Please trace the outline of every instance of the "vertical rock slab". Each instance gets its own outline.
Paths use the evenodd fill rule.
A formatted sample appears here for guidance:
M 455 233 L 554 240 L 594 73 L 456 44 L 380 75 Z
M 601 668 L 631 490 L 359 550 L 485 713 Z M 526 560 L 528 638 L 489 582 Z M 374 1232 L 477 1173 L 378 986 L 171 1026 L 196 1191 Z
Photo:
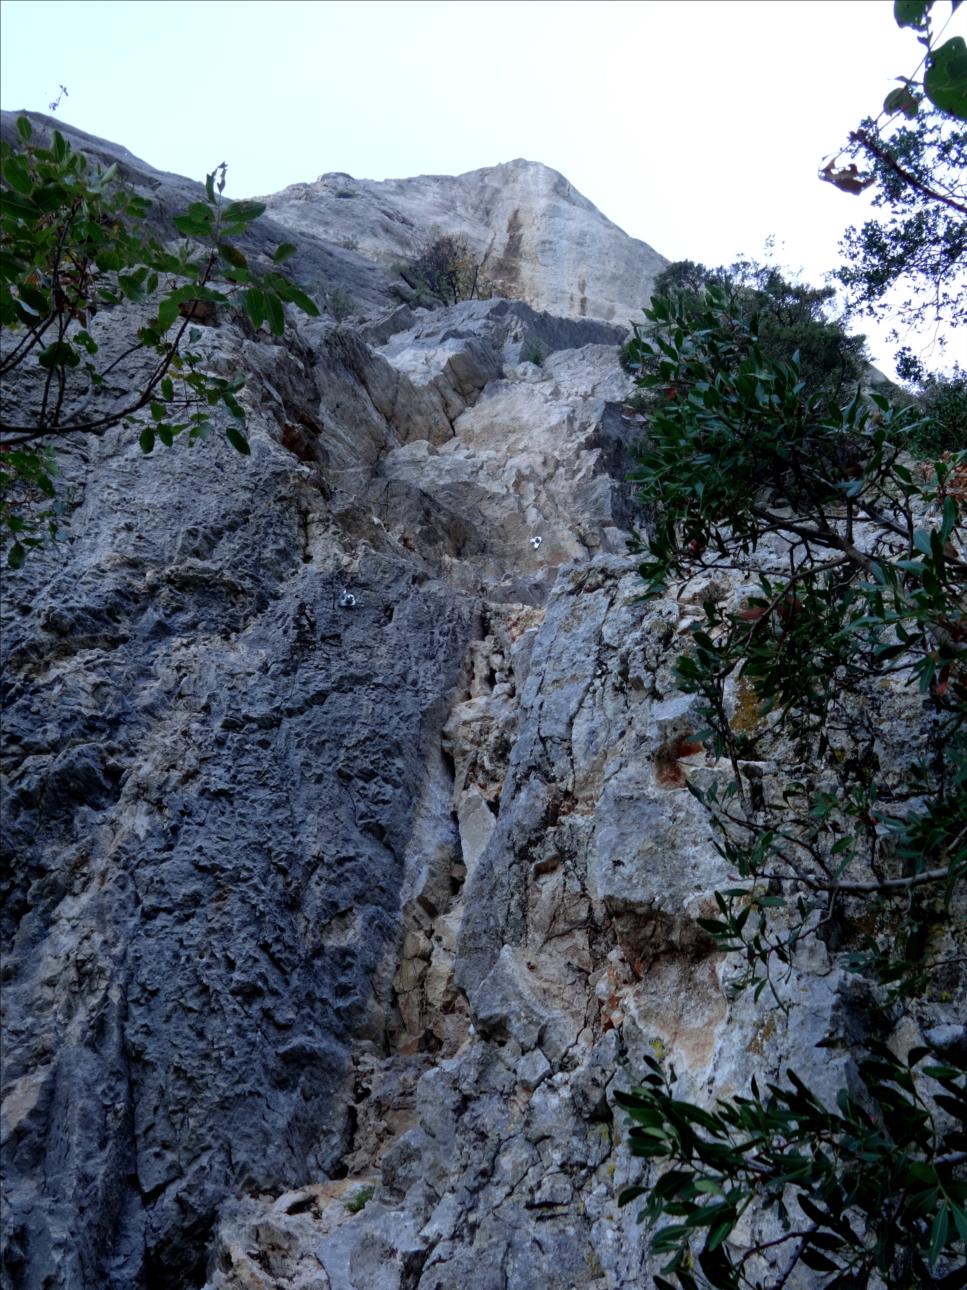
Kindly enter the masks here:
M 325 1175 L 342 1153 L 350 1127 L 344 1089 L 351 1038 L 381 1029 L 379 975 L 393 955 L 414 813 L 473 627 L 473 603 L 392 556 L 358 552 L 350 608 L 339 603 L 346 576 L 335 553 L 306 551 L 306 511 L 322 504 L 293 460 L 258 432 L 250 462 L 211 446 L 202 493 L 191 455 L 175 451 L 148 462 L 122 439 L 101 441 L 86 468 L 82 505 L 91 517 L 74 544 L 44 556 L 8 587 L 4 639 L 6 892 L 4 1149 L 6 1165 L 4 1283 L 31 1288 L 195 1285 L 204 1272 L 207 1238 L 216 1208 L 226 1195 L 289 1185 Z

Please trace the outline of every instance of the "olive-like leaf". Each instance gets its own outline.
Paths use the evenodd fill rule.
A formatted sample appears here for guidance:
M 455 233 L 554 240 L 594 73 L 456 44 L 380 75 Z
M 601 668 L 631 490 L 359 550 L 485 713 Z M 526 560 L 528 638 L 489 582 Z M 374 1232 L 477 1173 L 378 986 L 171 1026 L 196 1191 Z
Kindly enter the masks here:
M 936 107 L 962 120 L 967 120 L 967 43 L 962 36 L 954 36 L 930 54 L 924 78 L 924 91 Z
M 226 436 L 233 447 L 242 455 L 250 455 L 251 449 L 247 438 L 233 424 L 229 423 L 226 427 Z
M 61 367 L 68 367 L 73 368 L 78 366 L 80 362 L 80 357 L 72 346 L 66 342 L 56 341 L 46 348 L 38 357 L 39 364 L 46 369 L 50 370 Z
M 257 329 L 261 326 L 265 319 L 266 315 L 265 295 L 259 288 L 254 288 L 245 292 L 243 299 L 244 308 L 253 326 Z
M 236 247 L 230 243 L 224 242 L 219 242 L 218 247 L 219 252 L 224 259 L 233 266 L 239 268 L 246 268 L 248 263 L 246 258 L 242 252 Z
M 284 333 L 284 314 L 281 302 L 277 294 L 272 291 L 264 292 L 265 310 L 270 330 L 273 335 L 280 336 Z

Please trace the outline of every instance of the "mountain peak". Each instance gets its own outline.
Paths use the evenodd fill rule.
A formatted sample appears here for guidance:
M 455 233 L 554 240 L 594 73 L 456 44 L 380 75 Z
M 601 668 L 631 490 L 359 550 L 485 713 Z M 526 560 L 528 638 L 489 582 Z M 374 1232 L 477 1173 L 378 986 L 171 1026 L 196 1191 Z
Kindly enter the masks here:
M 624 324 L 636 319 L 649 297 L 654 279 L 668 261 L 646 243 L 630 237 L 605 216 L 559 172 L 539 161 L 518 158 L 453 176 L 427 175 L 378 181 L 356 178 L 343 172 L 324 173 L 313 183 L 294 184 L 267 200 L 273 219 L 297 232 L 314 232 L 387 265 L 411 258 L 426 241 L 441 233 L 462 236 L 480 258 L 483 278 L 497 293 L 521 299 L 534 307 L 562 316 L 583 316 Z

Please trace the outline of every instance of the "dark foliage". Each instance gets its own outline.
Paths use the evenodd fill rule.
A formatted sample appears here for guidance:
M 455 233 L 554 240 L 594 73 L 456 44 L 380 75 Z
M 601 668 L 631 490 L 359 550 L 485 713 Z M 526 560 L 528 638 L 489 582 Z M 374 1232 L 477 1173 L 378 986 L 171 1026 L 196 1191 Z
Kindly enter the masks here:
M 754 298 L 745 286 L 714 279 L 704 288 L 656 298 L 624 356 L 647 400 L 647 435 L 636 476 L 655 526 L 642 572 L 652 593 L 719 570 L 736 570 L 759 588 L 735 608 L 706 600 L 704 620 L 677 666 L 680 687 L 703 698 L 706 744 L 733 772 L 703 793 L 733 885 L 716 894 L 717 914 L 699 921 L 720 948 L 736 957 L 730 990 L 750 989 L 786 1012 L 794 1006 L 783 986 L 798 945 L 837 924 L 843 964 L 900 1005 L 932 972 L 925 947 L 950 921 L 967 868 L 967 561 L 964 554 L 967 452 L 914 471 L 904 462 L 904 445 L 927 423 L 914 405 L 894 406 L 882 395 L 840 397 L 819 363 L 807 379 L 797 353 L 773 358 L 764 342 L 776 286 Z M 842 1091 L 836 1113 L 821 1105 L 791 1071 L 788 1084 L 719 1104 L 715 1112 L 678 1100 L 657 1068 L 624 1104 L 639 1124 L 633 1149 L 668 1166 L 647 1191 L 646 1217 L 675 1220 L 658 1231 L 654 1248 L 672 1254 L 663 1272 L 682 1286 L 761 1286 L 764 1267 L 783 1282 L 799 1263 L 825 1286 L 868 1286 L 876 1274 L 891 1288 L 942 1283 L 966 1227 L 963 1138 L 939 1130 L 935 1106 L 963 1115 L 963 1070 L 916 1067 L 927 1053 L 914 1054 L 907 1069 L 879 1051 L 863 1067 L 868 1093 L 861 1101 Z M 895 695 L 909 686 L 920 709 L 899 764 L 886 776 L 880 696 L 884 680 Z M 758 552 L 778 537 L 788 544 L 788 569 L 763 574 Z M 733 1235 L 740 1218 L 755 1203 L 757 1216 L 743 1250 Z M 753 795 L 757 767 L 789 766 Z M 762 1210 L 775 1209 L 780 1230 L 761 1227 Z
M 316 315 L 316 304 L 275 268 L 297 249 L 285 242 L 276 249 L 273 264 L 255 268 L 238 247 L 237 239 L 265 210 L 261 203 L 223 201 L 224 166 L 207 177 L 205 197 L 173 220 L 172 236 L 184 239 L 175 251 L 144 234 L 144 221 L 149 205 L 118 179 L 114 168 L 96 172 L 56 129 L 47 147 L 37 142 L 27 117 L 18 119 L 20 147 L 3 146 L 0 188 L 0 371 L 5 383 L 0 421 L 0 521 L 11 567 L 22 564 L 28 549 L 56 533 L 60 503 L 54 483 L 56 445 L 66 435 L 100 434 L 119 424 L 133 427 L 146 454 L 159 441 L 169 447 L 180 434 L 190 441 L 204 438 L 217 426 L 236 450 L 248 454 L 244 413 L 237 396 L 245 380 L 214 375 L 190 345 L 201 335 L 194 323 L 223 306 L 243 308 L 252 326 L 283 335 L 285 302 Z M 131 311 L 128 343 L 106 355 L 97 317 L 120 306 Z
M 835 290 L 789 282 L 776 268 L 744 259 L 729 266 L 712 269 L 688 260 L 670 264 L 656 279 L 654 295 L 682 295 L 693 301 L 701 297 L 707 287 L 717 284 L 732 292 L 743 319 L 757 319 L 757 340 L 761 351 L 770 361 L 785 362 L 798 352 L 800 373 L 811 389 L 821 389 L 835 395 L 859 379 L 864 367 L 864 337 L 848 335 L 837 318 L 829 316 Z M 629 371 L 630 346 L 623 348 L 622 362 Z

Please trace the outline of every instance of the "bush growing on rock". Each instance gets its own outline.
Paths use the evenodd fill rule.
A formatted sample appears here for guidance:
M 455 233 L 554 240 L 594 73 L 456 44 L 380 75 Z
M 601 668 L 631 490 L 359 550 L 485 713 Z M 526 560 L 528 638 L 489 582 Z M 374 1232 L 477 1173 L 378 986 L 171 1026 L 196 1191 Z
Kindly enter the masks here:
M 832 288 L 816 288 L 788 281 L 775 267 L 741 259 L 730 266 L 711 269 L 689 260 L 671 263 L 656 279 L 653 296 L 676 295 L 697 301 L 708 287 L 718 284 L 731 290 L 741 316 L 747 320 L 756 319 L 757 341 L 763 354 L 771 360 L 785 361 L 798 351 L 800 374 L 811 388 L 837 393 L 861 378 L 865 363 L 864 337 L 848 335 L 840 319 L 828 316 L 835 293 Z M 638 375 L 641 353 L 633 359 L 631 342 L 623 346 L 621 361 L 626 370 Z
M 785 987 L 799 952 L 818 941 L 862 980 L 889 1033 L 905 1018 L 920 1030 L 929 999 L 964 997 L 963 917 L 967 871 L 967 442 L 962 434 L 963 381 L 925 379 L 921 404 L 856 390 L 842 399 L 821 329 L 804 333 L 820 343 L 809 366 L 774 324 L 778 282 L 746 282 L 686 262 L 673 267 L 623 356 L 644 394 L 649 427 L 636 475 L 655 524 L 643 570 L 650 593 L 704 579 L 704 619 L 677 665 L 679 686 L 703 700 L 705 746 L 718 758 L 714 772 L 689 787 L 710 811 L 731 884 L 715 894 L 716 912 L 698 922 L 735 964 L 728 987 L 789 1013 L 798 1003 Z M 654 1282 L 659 1290 L 803 1285 L 887 1288 L 961 1285 L 967 1226 L 967 1064 L 961 1027 L 928 1032 L 928 1042 L 887 1044 L 867 1033 L 854 1085 L 825 1105 L 794 1072 L 706 1108 L 677 1098 L 675 1072 L 650 1059 L 640 1087 L 617 1098 L 632 1120 L 631 1149 L 662 1168 L 643 1186 L 625 1189 L 622 1203 L 646 1198 L 642 1216 L 659 1225 L 652 1248 L 668 1258 Z M 927 81 L 940 65 L 929 40 L 929 3 L 897 0 L 897 21 L 922 31 Z M 967 49 L 948 101 L 967 116 Z M 895 167 L 874 148 L 889 192 L 907 157 L 904 135 Z M 739 599 L 711 591 L 716 579 L 736 576 L 747 584 Z M 935 455 L 920 465 L 905 453 L 910 446 Z
M 915 432 L 908 437 L 907 447 L 918 456 L 923 457 L 956 451 L 967 445 L 967 371 L 956 364 L 951 372 L 944 374 L 928 372 L 920 360 L 905 347 L 898 355 L 897 364 L 899 376 L 913 384 L 918 405 L 926 416 Z
M 440 234 L 426 239 L 414 259 L 400 268 L 400 274 L 406 284 L 420 297 L 425 296 L 446 306 L 485 295 L 480 278 L 482 263 L 465 238 L 450 234 Z
M 209 321 L 220 306 L 243 309 L 252 325 L 282 335 L 285 302 L 315 316 L 316 304 L 276 269 L 296 248 L 285 242 L 275 250 L 273 267 L 257 269 L 239 248 L 238 239 L 265 208 L 260 202 L 223 200 L 225 165 L 206 177 L 205 196 L 172 220 L 181 245 L 163 245 L 143 231 L 149 203 L 120 182 L 114 166 L 101 173 L 55 129 L 48 143 L 38 144 L 27 116 L 18 118 L 19 147 L 3 144 L 0 197 L 0 371 L 5 385 L 0 424 L 0 521 L 11 567 L 21 565 L 29 548 L 56 534 L 60 505 L 54 483 L 56 446 L 68 435 L 100 434 L 120 423 L 138 430 L 142 451 L 151 452 L 157 440 L 169 447 L 178 435 L 201 440 L 220 424 L 230 445 L 248 454 L 244 412 L 237 397 L 244 378 L 215 376 L 192 346 L 201 334 L 195 323 Z M 103 316 L 120 307 L 128 310 L 128 334 L 121 343 L 101 327 Z
M 917 407 L 858 392 L 843 404 L 804 379 L 797 355 L 782 363 L 765 354 L 757 317 L 731 287 L 715 282 L 704 291 L 656 298 L 627 353 L 653 403 L 637 477 L 656 525 L 642 569 L 652 592 L 729 569 L 748 580 L 750 593 L 732 607 L 710 596 L 691 648 L 678 662 L 679 685 L 703 699 L 706 744 L 729 770 L 697 794 L 711 811 L 732 885 L 716 894 L 717 914 L 699 923 L 740 965 L 730 984 L 788 1010 L 782 975 L 810 938 L 843 944 L 845 962 L 896 1008 L 944 972 L 956 931 L 967 852 L 967 451 L 914 470 L 898 446 L 923 422 Z M 930 1283 L 967 1233 L 966 1134 L 946 1119 L 967 1116 L 963 1061 L 915 1048 L 906 1061 L 878 1048 L 860 1066 L 866 1096 L 843 1093 L 837 1110 L 826 1108 L 796 1078 L 721 1104 L 715 1113 L 675 1099 L 672 1076 L 653 1068 L 641 1089 L 620 1100 L 635 1121 L 633 1149 L 671 1166 L 648 1191 L 648 1216 L 680 1220 L 659 1229 L 654 1248 L 671 1256 L 664 1270 L 684 1287 L 698 1285 L 692 1257 L 713 1286 L 752 1285 L 750 1258 L 785 1243 L 784 1257 L 830 1276 L 829 1285 L 867 1285 L 875 1272 L 891 1287 Z M 772 1208 L 786 1229 L 736 1255 L 728 1240 L 752 1204 Z M 909 723 L 898 743 L 885 728 L 891 721 Z M 768 548 L 778 539 L 786 556 L 768 563 Z M 752 720 L 746 720 L 740 692 L 751 696 Z

